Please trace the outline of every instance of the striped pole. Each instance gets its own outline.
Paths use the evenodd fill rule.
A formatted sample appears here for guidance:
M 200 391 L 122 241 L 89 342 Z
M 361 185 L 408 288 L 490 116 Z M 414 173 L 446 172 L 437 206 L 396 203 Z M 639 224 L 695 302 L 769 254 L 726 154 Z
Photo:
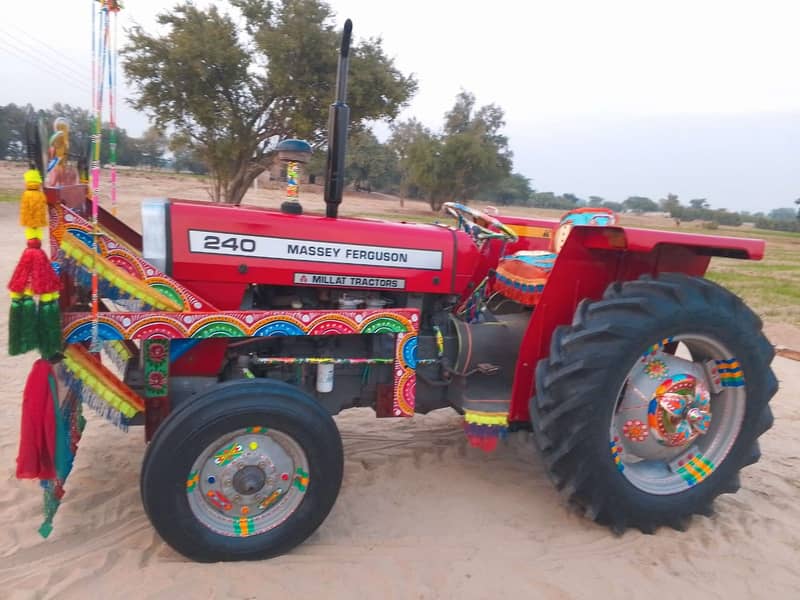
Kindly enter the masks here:
M 116 148 L 117 142 L 116 119 L 116 79 L 117 55 L 116 51 L 117 37 L 117 24 L 116 11 L 113 11 L 114 29 L 111 49 L 108 55 L 109 59 L 109 101 L 110 123 L 110 153 L 109 157 L 110 165 L 110 189 L 111 209 L 112 215 L 116 216 L 117 212 L 117 202 L 116 185 L 117 181 L 116 164 Z
M 95 132 L 93 138 L 92 177 L 92 248 L 95 255 L 99 255 L 99 247 L 98 243 L 99 235 L 98 215 L 99 211 L 101 143 L 102 137 L 102 111 L 104 72 L 108 37 L 108 13 L 104 6 L 100 10 L 100 26 L 98 30 L 96 83 L 97 87 L 95 101 Z M 92 331 L 90 348 L 92 352 L 100 352 L 99 327 L 99 281 L 97 269 L 97 261 L 95 260 L 92 265 L 91 293 L 92 311 Z

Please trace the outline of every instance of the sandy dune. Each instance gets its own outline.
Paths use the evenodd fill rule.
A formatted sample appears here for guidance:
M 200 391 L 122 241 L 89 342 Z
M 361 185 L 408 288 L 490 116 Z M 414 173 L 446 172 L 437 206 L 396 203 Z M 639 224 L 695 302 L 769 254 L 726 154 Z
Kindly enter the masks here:
M 774 400 L 775 427 L 762 438 L 763 461 L 743 471 L 741 492 L 717 501 L 715 517 L 695 517 L 688 532 L 661 530 L 652 537 L 632 531 L 618 537 L 567 510 L 545 476 L 528 433 L 515 434 L 492 455 L 468 447 L 455 412 L 446 409 L 404 421 L 376 420 L 369 409 L 354 409 L 336 417 L 345 442 L 346 463 L 343 490 L 329 518 L 309 540 L 289 555 L 261 563 L 202 565 L 190 563 L 167 547 L 152 530 L 139 501 L 138 478 L 144 447 L 142 429 L 133 428 L 127 435 L 91 413 L 52 537 L 42 541 L 36 532 L 41 519 L 41 495 L 35 482 L 14 479 L 22 385 L 33 356 L 4 358 L 0 393 L 0 554 L 0 598 L 218 598 L 223 599 L 272 598 L 278 594 L 296 598 L 667 598 L 800 598 L 800 437 L 797 432 L 800 413 L 795 391 L 800 385 L 800 363 L 778 358 L 773 365 L 783 386 Z M 6 257 L 0 266 L 0 275 L 5 282 L 24 245 L 16 220 L 16 204 L 0 205 L 0 248 Z M 0 346 L 6 347 L 7 300 L 3 297 L 0 313 Z

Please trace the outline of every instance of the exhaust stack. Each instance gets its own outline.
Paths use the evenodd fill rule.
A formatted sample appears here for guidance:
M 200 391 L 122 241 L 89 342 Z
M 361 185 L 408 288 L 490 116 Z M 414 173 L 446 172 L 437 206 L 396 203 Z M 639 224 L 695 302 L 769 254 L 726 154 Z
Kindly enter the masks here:
M 352 28 L 352 21 L 348 18 L 345 23 L 338 62 L 338 68 L 336 88 L 337 92 L 335 101 L 330 107 L 328 127 L 328 145 L 324 199 L 326 204 L 326 217 L 336 218 L 338 213 L 338 207 L 341 202 L 343 193 L 347 134 L 350 112 L 349 107 L 346 103 L 349 56 Z

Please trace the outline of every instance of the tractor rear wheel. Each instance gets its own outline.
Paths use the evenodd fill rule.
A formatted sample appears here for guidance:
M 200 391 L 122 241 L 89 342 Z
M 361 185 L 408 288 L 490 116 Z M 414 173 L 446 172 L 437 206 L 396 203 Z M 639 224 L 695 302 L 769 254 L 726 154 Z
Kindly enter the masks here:
M 593 519 L 620 531 L 632 526 L 648 533 L 665 524 L 683 530 L 692 513 L 711 514 L 713 500 L 720 494 L 738 491 L 740 469 L 759 460 L 758 437 L 771 427 L 773 419 L 768 402 L 779 386 L 770 366 L 775 351 L 761 331 L 761 321 L 737 296 L 706 279 L 673 274 L 610 285 L 601 301 L 582 301 L 570 326 L 557 327 L 552 338 L 550 356 L 536 365 L 536 393 L 530 404 L 534 434 L 550 476 L 569 501 Z
M 343 451 L 339 432 L 328 412 L 309 396 L 297 388 L 279 381 L 255 379 L 220 384 L 201 394 L 172 414 L 158 430 L 145 455 L 141 478 L 141 490 L 144 507 L 154 527 L 168 544 L 188 558 L 204 562 L 261 559 L 285 553 L 303 541 L 318 528 L 333 506 L 341 485 L 343 466 Z

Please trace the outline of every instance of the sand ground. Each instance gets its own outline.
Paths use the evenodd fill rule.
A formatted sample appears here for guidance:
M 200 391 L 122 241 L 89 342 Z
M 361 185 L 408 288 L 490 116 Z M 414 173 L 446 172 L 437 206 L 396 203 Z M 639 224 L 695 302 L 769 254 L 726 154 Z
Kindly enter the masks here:
M 775 426 L 762 439 L 763 459 L 743 472 L 741 492 L 718 500 L 714 517 L 695 517 L 687 533 L 661 529 L 655 536 L 632 531 L 618 537 L 567 510 L 548 480 L 527 433 L 514 434 L 490 456 L 468 446 L 455 413 L 446 409 L 407 420 L 377 420 L 369 409 L 352 409 L 336 417 L 344 439 L 346 462 L 343 488 L 331 515 L 311 538 L 288 555 L 260 563 L 202 565 L 188 562 L 165 545 L 150 526 L 139 501 L 138 478 L 144 447 L 142 430 L 134 427 L 127 435 L 91 413 L 52 537 L 42 541 L 36 532 L 41 519 L 41 495 L 35 482 L 14 479 L 22 387 L 33 356 L 3 358 L 0 415 L 0 598 L 179 598 L 262 599 L 279 595 L 297 598 L 546 598 L 800 598 L 800 437 L 797 432 L 800 413 L 795 391 L 800 385 L 800 363 L 778 357 L 773 364 L 782 386 L 774 400 Z M 6 282 L 23 246 L 14 204 L 0 205 L 0 277 Z M 0 347 L 7 347 L 7 301 L 4 295 L 0 305 Z M 129 197 L 122 200 L 122 215 L 137 213 Z M 164 190 L 171 195 L 190 195 L 194 190 Z M 779 324 L 768 324 L 777 332 L 785 331 Z

